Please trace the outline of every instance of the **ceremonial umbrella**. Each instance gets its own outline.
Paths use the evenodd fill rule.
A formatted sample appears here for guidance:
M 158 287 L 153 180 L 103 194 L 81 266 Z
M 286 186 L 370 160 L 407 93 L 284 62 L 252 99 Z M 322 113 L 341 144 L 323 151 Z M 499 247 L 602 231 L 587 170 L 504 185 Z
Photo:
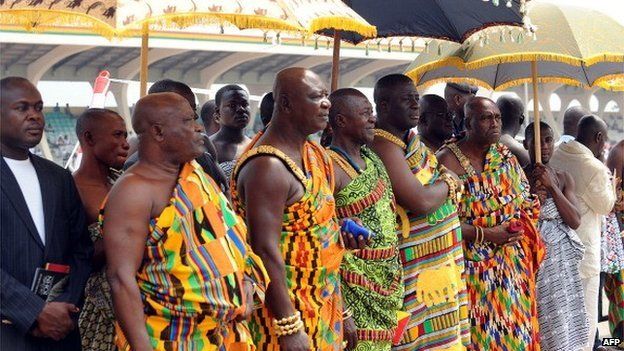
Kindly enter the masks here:
M 394 37 L 419 37 L 434 38 L 461 43 L 468 39 L 471 35 L 488 27 L 505 25 L 510 26 L 522 26 L 526 0 L 503 0 L 501 4 L 496 0 L 491 3 L 486 0 L 422 0 L 418 1 L 408 0 L 343 0 L 347 4 L 367 21 L 377 27 L 377 35 L 374 39 Z M 325 35 L 334 35 L 334 59 L 332 73 L 332 90 L 337 88 L 339 69 L 338 62 L 339 58 L 340 40 L 356 44 L 371 38 L 354 32 L 343 32 L 323 31 Z
M 365 37 L 373 37 L 376 33 L 375 27 L 369 24 L 340 0 L 256 0 L 252 1 L 232 0 L 69 0 L 26 0 L 0 1 L 0 24 L 8 24 L 21 25 L 30 30 L 66 25 L 88 26 L 91 31 L 109 38 L 126 36 L 140 30 L 142 35 L 141 60 L 141 95 L 145 95 L 147 78 L 147 58 L 148 36 L 151 29 L 166 26 L 184 27 L 203 24 L 216 24 L 232 25 L 240 29 L 255 29 L 296 32 L 304 35 L 331 28 L 338 30 L 357 33 Z
M 499 32 L 497 40 L 483 36 L 474 41 L 460 44 L 438 41 L 434 41 L 427 52 L 419 56 L 405 72 L 418 86 L 426 86 L 443 81 L 468 82 L 496 90 L 503 90 L 509 87 L 529 82 L 533 84 L 535 124 L 536 161 L 540 162 L 539 133 L 538 82 L 552 82 L 587 87 L 600 86 L 605 87 L 624 76 L 624 27 L 608 16 L 598 12 L 575 7 L 567 7 L 544 3 L 530 3 L 528 11 L 528 15 L 537 29 L 534 39 L 511 35 L 505 31 Z

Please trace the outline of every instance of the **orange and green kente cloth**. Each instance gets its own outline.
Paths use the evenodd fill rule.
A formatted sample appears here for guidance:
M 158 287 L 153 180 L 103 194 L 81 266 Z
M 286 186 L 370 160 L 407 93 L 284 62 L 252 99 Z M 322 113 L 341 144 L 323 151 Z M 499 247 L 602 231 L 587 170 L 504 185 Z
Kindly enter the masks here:
M 236 318 L 243 314 L 249 303 L 244 293 L 243 279 L 252 279 L 258 292 L 264 290 L 269 280 L 261 260 L 251 250 L 247 243 L 247 230 L 245 224 L 231 208 L 227 199 L 212 179 L 206 175 L 196 161 L 183 165 L 169 204 L 158 217 L 151 220 L 146 240 L 143 260 L 136 276 L 144 308 L 146 330 L 154 350 L 190 350 L 247 351 L 256 350 L 246 322 L 237 322 Z M 116 346 L 121 350 L 130 350 L 130 346 L 118 324 Z
M 340 267 L 344 250 L 340 242 L 340 229 L 335 213 L 335 203 L 333 195 L 334 185 L 332 163 L 320 145 L 306 140 L 302 148 L 303 169 L 277 148 L 267 145 L 254 146 L 262 133 L 259 133 L 239 160 L 233 174 L 232 183 L 232 196 L 238 213 L 245 219 L 245 205 L 238 194 L 236 179 L 241 169 L 246 166 L 247 161 L 255 157 L 273 157 L 281 160 L 304 187 L 304 194 L 300 200 L 284 208 L 279 245 L 279 249 L 284 260 L 287 288 L 294 307 L 300 314 L 313 351 L 333 351 L 342 350 L 342 336 L 343 332 L 342 315 L 343 310 L 340 286 Z M 255 312 L 249 324 L 255 343 L 259 350 L 270 351 L 279 351 L 280 347 L 278 338 L 272 326 L 274 317 L 267 308 L 263 307 Z

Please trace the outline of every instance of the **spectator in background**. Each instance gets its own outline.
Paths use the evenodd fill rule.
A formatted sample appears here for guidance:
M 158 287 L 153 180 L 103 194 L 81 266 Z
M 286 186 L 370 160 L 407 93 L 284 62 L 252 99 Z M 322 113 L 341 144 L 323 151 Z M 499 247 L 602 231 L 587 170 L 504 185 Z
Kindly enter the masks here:
M 260 116 L 264 129 L 268 125 L 271 120 L 273 113 L 274 106 L 274 102 L 273 93 L 269 92 L 269 93 L 265 94 L 260 104 Z
M 579 120 L 584 116 L 588 114 L 588 112 L 580 106 L 573 106 L 566 109 L 564 113 L 563 120 L 563 134 L 557 142 L 555 146 L 558 147 L 561 143 L 565 143 L 569 141 L 574 140 L 577 134 Z
M 216 105 L 214 100 L 209 100 L 201 107 L 200 116 L 207 136 L 209 137 L 219 131 L 220 127 L 219 123 L 215 119 L 214 112 L 215 114 Z
M 524 168 L 530 183 L 530 191 L 539 197 L 541 204 L 538 229 L 546 245 L 546 254 L 537 276 L 538 317 L 540 325 L 540 344 L 543 351 L 559 351 L 580 350 L 589 340 L 589 327 L 587 313 L 584 307 L 584 297 L 579 267 L 584 253 L 583 243 L 574 230 L 580 225 L 580 215 L 574 190 L 574 181 L 570 174 L 550 167 L 549 162 L 554 150 L 554 132 L 548 124 L 541 122 L 540 142 L 542 154 L 542 163 L 535 163 L 534 133 L 533 122 L 526 127 L 524 145 L 530 154 L 531 164 Z
M 616 272 L 609 272 L 612 274 L 606 274 L 604 286 L 606 294 L 609 300 L 609 323 L 611 335 L 620 339 L 624 343 L 624 267 L 620 266 Z M 615 232 L 620 235 L 614 235 L 615 245 L 619 244 L 622 245 L 622 241 L 617 241 L 621 236 L 624 231 L 624 185 L 622 181 L 624 172 L 624 140 L 620 140 L 611 150 L 608 156 L 606 164 L 607 166 L 617 178 L 616 185 L 617 200 L 613 211 L 610 215 L 616 219 L 609 218 L 610 222 L 615 226 Z M 624 257 L 622 257 L 622 250 L 617 258 L 620 263 L 624 262 Z M 624 347 L 621 343 L 620 348 Z
M 578 122 L 578 134 L 575 139 L 561 144 L 554 153 L 550 161 L 551 167 L 570 173 L 576 185 L 575 192 L 578 201 L 578 208 L 581 214 L 581 224 L 577 230 L 579 236 L 585 247 L 585 253 L 580 268 L 582 283 L 585 296 L 584 300 L 589 319 L 589 329 L 592 336 L 596 332 L 598 321 L 598 301 L 600 286 L 601 254 L 600 250 L 601 234 L 603 217 L 611 211 L 615 202 L 615 190 L 609 175 L 609 171 L 601 160 L 605 144 L 608 138 L 606 124 L 599 117 L 592 115 L 586 115 Z M 594 339 L 585 347 L 586 351 L 592 350 Z M 575 132 L 569 129 L 568 132 Z
M 444 143 L 452 137 L 453 133 L 453 115 L 448 110 L 448 106 L 445 100 L 437 95 L 429 94 L 421 97 L 420 102 L 420 115 L 417 126 L 421 141 L 433 152 L 439 149 Z
M 209 138 L 215 145 L 217 156 L 217 161 L 228 179 L 229 179 L 237 160 L 252 140 L 244 134 L 244 130 L 248 125 L 250 121 L 250 114 L 249 95 L 243 88 L 237 85 L 232 84 L 225 86 L 218 90 L 215 96 L 216 109 L 214 114 L 216 120 L 220 126 L 219 131 Z
M 79 117 L 76 124 L 76 134 L 79 140 L 82 151 L 81 164 L 74 174 L 74 179 L 86 211 L 89 234 L 94 244 L 93 269 L 85 290 L 85 302 L 79 321 L 79 325 L 83 350 L 114 351 L 115 321 L 109 285 L 105 275 L 105 257 L 102 236 L 101 224 L 98 219 L 101 207 L 119 173 L 127 157 L 129 148 L 125 123 L 122 117 L 115 112 L 107 109 L 91 108 L 83 112 Z
M 464 105 L 468 99 L 475 96 L 478 90 L 478 87 L 466 84 L 452 83 L 447 83 L 444 92 L 444 97 L 448 105 L 449 111 L 453 113 L 454 136 L 458 138 L 461 138 L 465 132 L 464 111 Z
M 497 101 L 497 105 L 500 111 L 502 120 L 502 133 L 499 142 L 507 146 L 512 153 L 516 156 L 522 167 L 526 167 L 530 162 L 529 156 L 527 151 L 522 144 L 515 140 L 515 138 L 525 120 L 524 111 L 524 105 L 518 97 L 507 95 L 502 95 Z

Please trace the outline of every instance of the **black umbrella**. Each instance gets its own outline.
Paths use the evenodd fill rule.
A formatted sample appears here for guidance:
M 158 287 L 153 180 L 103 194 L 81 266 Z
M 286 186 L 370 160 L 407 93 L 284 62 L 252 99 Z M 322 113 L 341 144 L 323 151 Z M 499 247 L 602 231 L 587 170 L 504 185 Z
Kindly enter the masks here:
M 498 25 L 505 25 L 522 26 L 524 1 L 518 0 L 483 1 L 479 0 L 345 0 L 343 1 L 371 24 L 377 27 L 377 37 L 414 36 L 441 39 L 461 43 L 467 39 L 471 34 L 488 27 Z M 367 39 L 355 33 L 341 33 L 342 39 L 354 43 L 358 43 Z
M 369 23 L 377 27 L 377 37 L 424 37 L 442 39 L 460 43 L 464 41 L 472 34 L 487 27 L 502 25 L 523 26 L 523 14 L 526 0 L 493 0 L 489 1 L 477 0 L 342 0 L 353 9 Z M 337 89 L 339 42 L 343 40 L 354 43 L 358 43 L 369 38 L 364 37 L 352 32 L 338 32 L 334 33 L 326 31 L 322 34 L 334 36 L 334 63 L 332 73 L 332 90 Z

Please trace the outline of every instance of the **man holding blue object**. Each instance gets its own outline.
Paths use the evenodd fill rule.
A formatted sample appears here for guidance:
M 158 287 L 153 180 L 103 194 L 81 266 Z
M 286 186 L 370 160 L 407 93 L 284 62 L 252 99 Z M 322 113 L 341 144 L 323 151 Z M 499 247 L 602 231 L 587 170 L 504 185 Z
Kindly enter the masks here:
M 346 253 L 341 264 L 341 283 L 345 314 L 345 338 L 348 342 L 347 350 L 390 350 L 397 323 L 397 312 L 401 308 L 403 296 L 402 269 L 398 254 L 398 238 L 395 232 L 396 223 L 393 193 L 389 177 L 382 162 L 374 152 L 364 145 L 373 141 L 376 118 L 373 114 L 372 106 L 365 96 L 355 88 L 338 89 L 330 95 L 331 106 L 329 114 L 329 121 L 333 130 L 333 139 L 328 151 L 334 164 L 335 178 L 334 196 L 336 201 L 336 211 L 339 218 L 357 217 L 368 230 L 370 237 L 369 245 L 363 249 Z M 346 218 L 343 223 L 343 231 L 351 232 L 354 236 L 359 237 L 357 230 L 348 230 L 348 226 L 355 223 Z M 351 340 L 357 336 L 357 344 Z

